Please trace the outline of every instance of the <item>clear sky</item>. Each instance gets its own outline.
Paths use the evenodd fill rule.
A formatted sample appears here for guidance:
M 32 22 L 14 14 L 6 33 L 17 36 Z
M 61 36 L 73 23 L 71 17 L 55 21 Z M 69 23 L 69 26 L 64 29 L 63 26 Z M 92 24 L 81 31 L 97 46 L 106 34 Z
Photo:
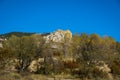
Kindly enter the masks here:
M 0 0 L 0 34 L 1 34 L 14 31 L 33 32 L 41 33 L 42 32 L 50 32 L 54 31 L 58 29 L 62 29 L 64 30 L 68 29 L 72 31 L 72 33 L 79 33 L 84 32 L 89 34 L 94 33 L 96 33 L 100 35 L 101 36 L 106 35 L 111 36 L 116 39 L 114 40 L 120 41 L 120 0 Z

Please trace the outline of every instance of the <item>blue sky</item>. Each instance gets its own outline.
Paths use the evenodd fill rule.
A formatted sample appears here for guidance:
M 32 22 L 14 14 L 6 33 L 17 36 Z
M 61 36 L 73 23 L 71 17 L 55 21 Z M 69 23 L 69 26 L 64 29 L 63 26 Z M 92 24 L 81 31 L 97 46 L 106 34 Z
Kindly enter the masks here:
M 107 36 L 111 36 L 116 39 L 114 40 L 120 41 L 120 0 L 0 0 L 0 34 L 1 34 L 14 31 L 31 32 L 43 33 L 44 32 L 50 32 L 54 31 L 58 29 L 62 29 L 64 30 L 68 29 L 72 31 L 72 33 L 79 33 L 84 32 L 89 34 L 94 33 L 101 35 L 99 36 L 109 35 Z

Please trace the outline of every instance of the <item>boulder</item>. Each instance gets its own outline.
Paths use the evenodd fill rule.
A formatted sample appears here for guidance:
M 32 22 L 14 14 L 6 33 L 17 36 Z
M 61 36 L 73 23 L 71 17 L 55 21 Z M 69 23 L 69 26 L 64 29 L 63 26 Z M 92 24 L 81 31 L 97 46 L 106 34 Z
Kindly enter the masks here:
M 30 72 L 36 72 L 41 68 L 43 61 L 44 63 L 44 58 L 39 58 L 37 59 L 32 61 L 29 66 L 28 69 Z

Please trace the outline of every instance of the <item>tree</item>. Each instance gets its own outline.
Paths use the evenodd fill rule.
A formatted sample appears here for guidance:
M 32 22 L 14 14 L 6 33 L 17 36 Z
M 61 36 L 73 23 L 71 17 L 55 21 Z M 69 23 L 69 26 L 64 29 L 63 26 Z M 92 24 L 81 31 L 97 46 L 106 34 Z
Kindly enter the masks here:
M 47 43 L 46 43 L 41 47 L 43 47 L 42 50 L 42 55 L 44 59 L 44 72 L 46 75 L 50 74 L 53 69 L 53 49 L 51 47 L 51 42 Z
M 120 42 L 116 42 L 116 49 L 120 55 Z
M 84 61 L 88 61 L 89 60 L 89 56 L 88 45 L 90 44 L 88 44 L 90 40 L 89 41 L 89 36 L 87 34 L 83 33 L 80 35 L 80 52 L 82 55 Z
M 72 39 L 72 43 L 73 55 L 74 58 L 77 58 L 80 51 L 79 52 L 80 48 L 80 36 L 77 34 L 75 34 Z
M 19 66 L 18 64 L 17 68 L 19 71 L 23 71 L 27 69 L 27 68 L 30 64 L 31 60 L 34 58 L 36 50 L 37 44 L 36 42 L 38 41 L 35 41 L 35 35 L 31 35 L 33 36 L 25 36 L 19 37 L 13 36 L 9 38 L 6 42 L 6 47 L 8 47 L 12 50 L 12 54 L 13 52 L 14 54 L 19 61 Z
M 62 42 L 59 43 L 59 44 L 61 47 L 62 55 L 64 58 L 71 57 L 72 52 L 71 41 L 69 34 L 70 33 L 66 33 L 64 36 L 64 40 L 63 38 Z
M 109 62 L 114 58 L 110 56 L 114 56 L 114 53 L 116 53 L 116 43 L 114 39 L 110 37 L 106 36 L 101 39 L 103 40 L 102 43 L 101 53 L 103 53 L 102 61 L 103 60 Z
M 102 41 L 102 39 L 96 34 L 91 34 L 89 37 L 88 47 L 89 55 L 89 59 L 90 61 L 95 60 L 101 60 L 99 59 L 103 57 L 100 56 L 103 56 L 101 52 L 101 48 L 103 48 Z
M 5 65 L 15 56 L 11 53 L 13 52 L 8 48 L 0 48 L 0 69 L 2 69 L 2 71 L 5 67 Z

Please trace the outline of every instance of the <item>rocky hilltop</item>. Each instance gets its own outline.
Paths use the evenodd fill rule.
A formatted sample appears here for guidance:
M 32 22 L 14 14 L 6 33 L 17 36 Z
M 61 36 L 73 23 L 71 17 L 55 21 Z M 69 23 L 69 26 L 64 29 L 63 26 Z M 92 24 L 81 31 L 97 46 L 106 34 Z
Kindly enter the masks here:
M 61 30 L 59 29 L 55 31 L 50 33 L 38 34 L 36 35 L 42 35 L 46 41 L 46 43 L 51 42 L 49 41 L 56 42 L 63 42 L 65 39 L 66 38 L 69 40 L 73 39 L 72 38 L 72 32 L 69 30 Z M 9 33 L 1 34 L 0 37 L 0 47 L 2 47 L 2 43 L 6 40 L 13 35 L 20 37 L 23 36 L 29 36 L 37 33 L 32 33 L 18 32 L 11 32 Z
M 43 37 L 46 39 L 46 42 L 51 42 L 49 41 L 56 42 L 60 42 L 64 41 L 65 37 L 66 38 L 69 40 L 73 39 L 72 38 L 72 34 L 70 30 L 64 30 L 66 31 L 60 30 L 56 30 L 58 31 L 53 32 L 46 36 Z

